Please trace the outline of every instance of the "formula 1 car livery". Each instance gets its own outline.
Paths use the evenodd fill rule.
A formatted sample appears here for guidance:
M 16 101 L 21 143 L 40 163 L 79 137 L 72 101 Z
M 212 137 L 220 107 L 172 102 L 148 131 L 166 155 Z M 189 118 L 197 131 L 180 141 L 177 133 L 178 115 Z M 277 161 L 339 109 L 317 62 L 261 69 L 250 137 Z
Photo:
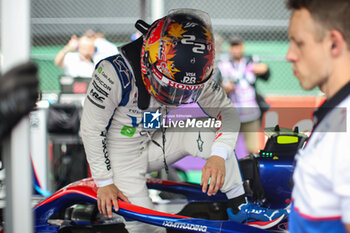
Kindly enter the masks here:
M 106 233 L 113 232 L 122 233 L 127 232 L 122 221 L 134 220 L 167 228 L 167 232 L 210 232 L 214 233 L 225 232 L 229 233 L 248 232 L 287 232 L 287 218 L 278 225 L 266 230 L 258 229 L 254 222 L 244 224 L 228 221 L 226 210 L 226 196 L 219 192 L 214 196 L 209 196 L 201 192 L 201 185 L 190 183 L 182 183 L 149 178 L 147 182 L 148 188 L 183 195 L 186 199 L 187 203 L 181 211 L 176 214 L 170 214 L 133 205 L 119 200 L 119 210 L 113 214 L 113 218 L 104 218 L 97 210 L 96 186 L 92 178 L 87 178 L 71 184 L 61 189 L 34 207 L 35 220 L 34 232 L 56 232 L 60 233 L 77 232 L 102 232 Z M 287 208 L 290 202 L 291 190 L 291 176 L 293 169 L 294 155 L 306 142 L 307 136 L 298 132 L 297 127 L 295 131 L 277 127 L 265 129 L 268 138 L 265 148 L 258 153 L 250 155 L 240 160 L 240 164 L 246 192 L 251 201 L 259 201 L 263 205 L 273 208 Z

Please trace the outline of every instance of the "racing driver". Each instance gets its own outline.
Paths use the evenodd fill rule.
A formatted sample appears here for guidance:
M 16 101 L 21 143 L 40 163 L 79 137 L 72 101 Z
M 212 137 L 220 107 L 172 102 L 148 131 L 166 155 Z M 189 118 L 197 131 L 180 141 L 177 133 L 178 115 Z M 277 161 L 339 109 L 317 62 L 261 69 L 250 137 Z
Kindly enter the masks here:
M 198 156 L 206 160 L 202 173 L 202 191 L 211 197 L 219 190 L 227 195 L 230 220 L 266 228 L 278 224 L 286 214 L 285 210 L 275 210 L 263 208 L 246 200 L 238 163 L 234 153 L 240 123 L 238 115 L 230 100 L 211 78 L 215 58 L 213 34 L 209 17 L 205 12 L 191 9 L 172 10 L 168 15 L 156 21 L 151 26 L 140 20 L 136 23 L 136 28 L 144 34 L 139 39 L 121 47 L 120 54 L 102 60 L 96 67 L 88 91 L 84 106 L 81 124 L 81 134 L 92 175 L 98 187 L 97 195 L 99 211 L 112 218 L 112 202 L 115 210 L 118 210 L 118 199 L 148 208 L 153 208 L 146 185 L 146 173 L 164 168 L 187 155 Z M 180 130 L 175 127 L 170 128 L 148 129 L 144 127 L 143 113 L 152 112 L 154 119 L 166 115 L 169 110 L 177 106 L 190 103 L 197 103 L 209 117 L 215 118 L 221 121 L 221 127 L 212 131 L 189 128 Z M 150 232 L 163 231 L 163 228 L 146 225 L 142 223 L 129 221 L 125 224 L 128 232 Z

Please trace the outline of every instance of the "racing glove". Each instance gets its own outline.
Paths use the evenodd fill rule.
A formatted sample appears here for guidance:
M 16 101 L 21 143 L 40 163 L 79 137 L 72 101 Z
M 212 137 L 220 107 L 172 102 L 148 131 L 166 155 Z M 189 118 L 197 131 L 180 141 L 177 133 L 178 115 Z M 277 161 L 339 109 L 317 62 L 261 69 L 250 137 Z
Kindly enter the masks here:
M 10 70 L 2 76 L 0 76 L 0 142 L 24 116 L 28 114 L 32 110 L 35 105 L 36 101 L 38 97 L 38 70 L 37 66 L 33 63 L 27 62 L 29 63 L 22 64 L 15 67 Z

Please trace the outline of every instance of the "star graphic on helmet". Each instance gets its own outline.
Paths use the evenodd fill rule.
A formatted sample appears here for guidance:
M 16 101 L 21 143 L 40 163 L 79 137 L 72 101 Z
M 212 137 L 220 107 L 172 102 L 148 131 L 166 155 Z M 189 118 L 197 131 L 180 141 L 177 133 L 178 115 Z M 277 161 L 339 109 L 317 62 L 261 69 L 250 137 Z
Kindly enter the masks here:
M 153 118 L 152 118 L 151 122 L 152 122 L 157 119 L 159 118 L 157 117 L 161 116 L 161 114 L 158 109 L 155 113 L 152 113 Z

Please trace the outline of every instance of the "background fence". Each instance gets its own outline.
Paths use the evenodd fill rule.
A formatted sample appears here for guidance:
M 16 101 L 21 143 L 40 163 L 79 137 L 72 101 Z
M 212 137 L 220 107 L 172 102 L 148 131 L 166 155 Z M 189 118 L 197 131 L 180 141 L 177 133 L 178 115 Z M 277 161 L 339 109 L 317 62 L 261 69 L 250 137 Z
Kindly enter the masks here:
M 222 41 L 218 39 L 217 43 L 221 43 L 221 52 L 225 53 L 228 47 L 227 40 L 231 35 L 238 34 L 246 40 L 246 52 L 252 55 L 258 55 L 262 61 L 270 65 L 272 76 L 268 82 L 257 82 L 258 89 L 266 95 L 270 94 L 291 95 L 315 95 L 319 91 L 305 92 L 301 90 L 296 79 L 292 76 L 291 65 L 284 60 L 288 47 L 287 28 L 290 14 L 286 8 L 283 0 L 218 0 L 214 1 L 208 0 L 124 0 L 32 0 L 32 38 L 33 42 L 32 55 L 33 60 L 40 66 L 41 90 L 45 92 L 59 92 L 58 76 L 63 72 L 53 64 L 54 59 L 59 50 L 67 43 L 73 34 L 80 36 L 88 29 L 104 32 L 107 39 L 117 45 L 130 41 L 130 36 L 136 31 L 134 24 L 138 18 L 143 18 L 150 24 L 153 20 L 151 15 L 156 7 L 161 7 L 165 15 L 170 9 L 179 8 L 195 8 L 208 12 L 212 20 L 214 32 L 221 37 Z

